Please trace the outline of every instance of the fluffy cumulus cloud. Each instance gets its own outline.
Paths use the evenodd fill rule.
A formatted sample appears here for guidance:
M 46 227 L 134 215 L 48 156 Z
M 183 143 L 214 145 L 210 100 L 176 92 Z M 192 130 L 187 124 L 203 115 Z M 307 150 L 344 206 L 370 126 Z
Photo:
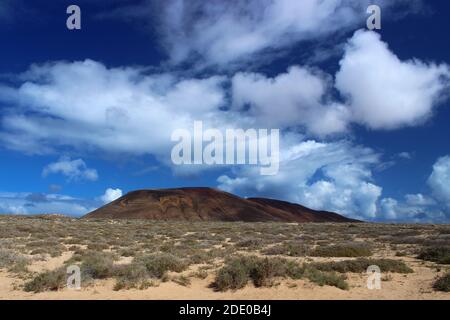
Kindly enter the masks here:
M 261 124 L 283 127 L 302 126 L 313 135 L 320 136 L 345 132 L 351 123 L 361 124 L 372 129 L 394 129 L 421 124 L 431 116 L 435 107 L 441 102 L 447 99 L 450 82 L 450 68 L 446 65 L 427 64 L 418 60 L 402 61 L 390 50 L 377 33 L 366 31 L 357 31 L 348 42 L 333 85 L 331 76 L 317 70 L 296 66 L 291 67 L 288 71 L 273 78 L 269 78 L 261 74 L 249 73 L 238 73 L 232 78 L 233 108 L 244 110 Z M 334 85 L 344 97 L 343 103 L 333 98 L 331 89 Z
M 450 220 L 449 207 L 450 209 L 450 156 L 445 156 L 438 159 L 433 166 L 429 177 L 427 181 L 430 191 L 428 194 L 406 194 L 403 199 L 384 198 L 380 200 L 379 207 L 379 211 L 380 217 L 386 220 L 401 221 L 434 222 L 441 222 L 448 223 Z
M 347 45 L 344 56 L 340 63 L 340 69 L 336 76 L 336 86 L 343 95 L 347 96 L 354 121 L 373 129 L 392 129 L 419 124 L 428 119 L 433 114 L 433 107 L 445 98 L 445 90 L 449 88 L 450 72 L 448 65 L 443 64 L 425 63 L 418 60 L 402 61 L 393 53 L 389 49 L 386 43 L 382 42 L 378 33 L 359 31 L 353 37 Z
M 297 42 L 324 37 L 365 23 L 365 11 L 374 1 L 362 0 L 254 0 L 229 2 L 218 0 L 207 1 L 197 0 L 170 0 L 161 5 L 162 18 L 159 24 L 160 33 L 165 47 L 168 51 L 173 62 L 180 62 L 199 55 L 206 64 L 224 65 L 241 60 L 249 60 L 256 54 L 261 52 L 286 48 Z M 387 9 L 406 1 L 386 1 L 382 0 L 375 2 Z M 146 10 L 130 10 L 122 14 L 131 14 L 135 17 Z
M 303 204 L 314 209 L 334 211 L 351 217 L 368 221 L 379 221 L 437 223 L 448 223 L 450 219 L 449 211 L 450 195 L 448 187 L 450 183 L 450 157 L 446 156 L 437 160 L 433 167 L 428 182 L 431 192 L 412 194 L 407 194 L 400 198 L 383 197 L 383 189 L 373 181 L 372 173 L 380 163 L 380 155 L 368 148 L 353 145 L 347 141 L 328 142 L 306 141 L 296 143 L 294 139 L 290 145 L 285 147 L 281 155 L 280 172 L 277 176 L 260 176 L 257 169 L 247 167 L 234 170 L 233 174 L 223 175 L 218 178 L 218 187 L 226 191 L 239 193 L 246 196 L 258 196 L 273 197 Z
M 377 208 L 377 202 L 383 189 L 373 182 L 371 168 L 379 162 L 379 155 L 371 149 L 353 145 L 347 141 L 341 141 L 324 143 L 311 140 L 300 142 L 296 136 L 288 136 L 283 139 L 287 144 L 282 149 L 280 161 L 280 173 L 274 176 L 261 176 L 256 168 L 246 167 L 235 170 L 234 175 L 222 175 L 218 180 L 220 189 L 250 196 L 263 196 L 274 197 L 303 204 L 312 208 L 320 210 L 333 210 L 354 217 L 368 219 L 376 218 Z
M 100 198 L 101 201 L 105 204 L 109 203 L 121 197 L 122 197 L 123 194 L 121 189 L 116 189 L 108 188 L 105 192 Z
M 42 174 L 45 178 L 46 177 L 51 174 L 61 174 L 68 178 L 69 181 L 83 180 L 94 181 L 98 180 L 98 172 L 94 169 L 88 168 L 85 162 L 81 159 L 70 160 L 72 158 L 63 156 L 56 162 L 51 163 L 44 167 Z
M 441 202 L 450 209 L 450 156 L 444 156 L 446 157 L 439 158 L 433 166 L 433 170 L 428 180 L 428 185 L 431 187 L 433 195 Z
M 331 86 L 330 77 L 319 71 L 295 66 L 289 69 L 287 73 L 281 74 L 274 78 L 268 78 L 262 74 L 248 73 L 237 73 L 232 80 L 232 87 L 233 107 L 238 110 L 247 110 L 246 114 L 256 120 L 259 125 L 280 128 L 302 126 L 315 135 L 325 135 L 338 132 L 344 132 L 349 121 L 349 112 L 344 105 L 326 99 Z
M 447 223 L 450 218 L 445 214 L 445 210 L 443 210 L 433 198 L 427 195 L 419 194 L 406 194 L 403 199 L 385 198 L 381 199 L 379 203 L 379 213 L 380 219 L 387 221 L 408 222 L 420 222 L 424 223 L 435 222 L 442 222 Z
M 0 99 L 7 107 L 1 120 L 2 128 L 0 139 L 6 147 L 30 153 L 50 153 L 60 146 L 137 154 L 151 154 L 167 162 L 171 147 L 170 136 L 173 131 L 180 128 L 191 128 L 194 120 L 202 120 L 210 127 L 220 128 L 252 126 L 286 128 L 305 128 L 310 134 L 322 137 L 333 133 L 346 132 L 351 123 L 361 123 L 373 128 L 395 128 L 399 126 L 416 124 L 429 116 L 434 106 L 444 99 L 443 90 L 447 85 L 448 67 L 413 61 L 402 62 L 393 54 L 375 33 L 359 31 L 350 40 L 337 75 L 335 85 L 348 99 L 342 102 L 332 98 L 333 77 L 319 70 L 307 67 L 293 66 L 286 72 L 272 78 L 256 73 L 237 73 L 233 77 L 215 76 L 203 78 L 182 78 L 169 72 L 161 73 L 151 73 L 141 68 L 108 68 L 101 63 L 89 60 L 74 62 L 59 62 L 33 66 L 18 79 L 22 82 L 18 87 L 0 86 Z M 232 87 L 228 90 L 228 81 Z
M 153 154 L 157 156 L 170 156 L 170 136 L 175 129 L 191 127 L 194 120 L 198 117 L 205 121 L 211 118 L 211 122 L 221 121 L 219 109 L 223 106 L 224 93 L 221 87 L 223 79 L 217 76 L 203 79 L 180 79 L 168 73 L 147 75 L 145 70 L 138 68 L 107 68 L 103 64 L 89 60 L 71 63 L 61 62 L 33 66 L 21 76 L 22 84 L 15 88 L 0 86 L 0 97 L 10 108 L 5 110 L 1 123 L 4 129 L 0 136 L 0 140 L 10 148 L 30 153 L 49 153 L 62 146 L 70 146 L 76 149 L 138 154 Z

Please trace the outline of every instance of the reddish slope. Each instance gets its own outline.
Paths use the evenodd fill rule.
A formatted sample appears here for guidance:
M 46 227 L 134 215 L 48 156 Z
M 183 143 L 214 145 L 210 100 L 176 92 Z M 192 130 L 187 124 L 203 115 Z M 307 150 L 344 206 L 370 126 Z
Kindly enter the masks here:
M 325 211 L 318 211 L 310 209 L 301 205 L 278 200 L 263 198 L 248 198 L 247 200 L 263 205 L 267 206 L 288 212 L 295 216 L 296 221 L 301 222 L 359 222 L 356 220 L 350 219 L 336 213 Z
M 206 221 L 244 221 L 248 222 L 265 221 L 300 222 L 350 222 L 351 220 L 337 214 L 325 212 L 319 212 L 297 205 L 275 200 L 265 199 L 244 199 L 226 192 L 208 188 L 182 188 L 178 189 L 150 190 L 141 190 L 132 192 L 88 214 L 84 218 L 136 219 L 171 220 Z

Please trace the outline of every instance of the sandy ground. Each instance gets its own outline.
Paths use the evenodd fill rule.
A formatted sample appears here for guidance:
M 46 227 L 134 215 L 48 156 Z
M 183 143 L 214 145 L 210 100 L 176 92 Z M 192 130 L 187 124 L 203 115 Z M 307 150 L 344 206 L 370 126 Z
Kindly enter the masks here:
M 161 283 L 158 287 L 152 287 L 145 290 L 135 290 L 113 291 L 114 280 L 108 280 L 96 281 L 95 285 L 77 291 L 66 289 L 56 292 L 47 292 L 35 294 L 22 291 L 19 287 L 24 281 L 4 271 L 0 271 L 0 299 L 45 299 L 49 300 L 70 299 L 84 300 L 113 299 L 169 300 L 173 299 L 240 300 L 244 299 L 291 300 L 308 300 L 325 299 L 334 300 L 346 299 L 357 300 L 373 299 L 377 300 L 418 299 L 441 299 L 450 300 L 450 293 L 435 292 L 432 288 L 432 283 L 440 273 L 425 263 L 411 258 L 402 258 L 415 270 L 413 274 L 402 275 L 396 274 L 383 275 L 388 281 L 382 281 L 382 290 L 368 290 L 366 284 L 367 276 L 359 274 L 348 274 L 348 281 L 350 285 L 350 290 L 346 291 L 327 286 L 321 287 L 304 280 L 280 280 L 276 286 L 269 288 L 255 288 L 250 284 L 245 288 L 237 291 L 219 292 L 214 292 L 209 286 L 213 279 L 213 275 L 209 275 L 206 279 L 192 279 L 191 285 L 185 287 L 172 282 Z M 61 257 L 49 259 L 45 261 L 36 261 L 29 269 L 36 272 L 53 269 L 60 266 L 70 257 L 70 253 L 64 253 Z

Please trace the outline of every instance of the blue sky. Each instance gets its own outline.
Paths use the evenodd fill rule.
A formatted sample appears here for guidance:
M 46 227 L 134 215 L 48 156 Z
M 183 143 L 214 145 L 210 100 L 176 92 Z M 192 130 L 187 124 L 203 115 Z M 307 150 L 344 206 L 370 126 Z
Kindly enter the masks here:
M 450 26 L 445 14 L 450 7 L 445 1 L 276 0 L 224 1 L 142 0 L 86 1 L 3 0 L 0 4 L 0 213 L 61 213 L 81 215 L 131 190 L 188 186 L 211 186 L 245 196 L 274 197 L 371 221 L 446 222 L 450 221 L 450 173 L 449 116 L 450 43 L 444 33 Z M 174 166 L 170 160 L 170 151 L 174 144 L 170 139 L 173 130 L 191 127 L 197 119 L 214 128 L 277 128 L 281 129 L 280 172 L 274 176 L 261 176 L 252 166 Z M 382 7 L 382 29 L 376 32 L 366 29 L 367 8 L 372 3 Z M 79 4 L 82 14 L 82 30 L 68 30 L 66 9 L 69 4 Z

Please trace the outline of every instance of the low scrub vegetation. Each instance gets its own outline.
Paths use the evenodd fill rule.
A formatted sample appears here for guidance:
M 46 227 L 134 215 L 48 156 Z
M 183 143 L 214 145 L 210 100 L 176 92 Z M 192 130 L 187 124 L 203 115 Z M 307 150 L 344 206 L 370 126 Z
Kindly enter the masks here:
M 435 262 L 441 264 L 450 264 L 450 247 L 429 247 L 431 248 L 426 248 L 422 250 L 420 254 L 418 255 L 418 259 Z
M 349 288 L 346 278 L 347 273 L 365 273 L 369 265 L 378 265 L 383 272 L 407 274 L 413 272 L 406 262 L 415 257 L 432 263 L 423 263 L 423 267 L 430 267 L 438 275 L 444 267 L 433 264 L 450 264 L 450 227 L 435 225 L 341 224 L 297 224 L 269 223 L 146 221 L 135 220 L 125 221 L 89 220 L 53 217 L 0 216 L 0 267 L 3 273 L 8 272 L 25 291 L 36 292 L 59 290 L 65 286 L 65 268 L 73 263 L 81 268 L 83 288 L 93 284 L 99 279 L 115 279 L 115 290 L 145 289 L 170 280 L 186 287 L 195 281 L 214 282 L 214 289 L 222 291 L 239 289 L 249 284 L 259 287 L 268 287 L 289 281 L 290 287 L 301 286 L 297 279 L 306 280 L 318 285 L 329 285 L 345 290 Z M 448 276 L 442 276 L 434 285 L 436 290 L 445 291 Z M 46 266 L 45 262 L 51 260 L 57 270 L 35 273 L 31 272 Z M 373 259 L 374 254 L 394 259 Z M 69 260 L 53 259 L 63 254 Z M 392 281 L 399 281 L 397 276 Z M 428 285 L 433 281 L 430 277 Z
M 448 273 L 443 276 L 439 278 L 434 282 L 433 287 L 436 291 L 450 292 L 450 273 Z
M 300 279 L 305 278 L 321 286 L 326 285 L 335 286 L 344 290 L 348 290 L 348 285 L 345 281 L 345 277 L 332 272 L 325 272 L 306 266 L 301 266 L 293 261 L 280 258 L 260 258 L 253 256 L 248 257 L 239 257 L 231 259 L 226 262 L 225 266 L 220 269 L 217 274 L 213 286 L 216 290 L 221 291 L 241 289 L 247 285 L 250 279 L 256 287 L 269 287 L 274 285 L 274 281 L 277 277 L 282 278 Z
M 67 275 L 65 268 L 61 268 L 51 271 L 47 271 L 39 274 L 34 278 L 30 281 L 26 282 L 24 286 L 24 291 L 37 293 L 47 291 L 56 291 L 63 288 L 66 284 Z
M 117 266 L 115 272 L 116 283 L 114 287 L 114 291 L 122 290 L 126 290 L 134 288 L 137 289 L 145 289 L 152 286 L 156 286 L 156 281 L 150 278 L 147 268 L 143 264 L 135 263 L 130 264 Z
M 312 251 L 310 255 L 316 257 L 367 257 L 372 255 L 372 251 L 367 246 L 361 245 L 331 245 L 329 246 L 319 247 Z
M 265 287 L 273 285 L 273 281 L 275 277 L 284 277 L 297 278 L 301 276 L 302 272 L 301 268 L 296 263 L 280 258 L 260 258 L 253 256 L 241 256 L 229 259 L 225 262 L 225 266 L 220 269 L 217 273 L 215 281 L 212 285 L 219 291 L 225 291 L 233 288 L 233 290 L 242 288 L 246 286 L 249 280 L 252 280 L 256 287 Z
M 165 253 L 155 254 L 143 256 L 134 259 L 132 263 L 115 267 L 114 277 L 117 279 L 114 290 L 131 289 L 131 288 L 144 289 L 150 286 L 155 286 L 158 280 L 165 281 L 168 277 L 166 272 L 174 272 L 179 273 L 187 269 L 189 265 L 186 261 L 170 254 Z M 184 276 L 179 276 L 172 279 L 176 283 L 186 286 L 190 284 L 190 280 Z
M 111 255 L 100 252 L 92 252 L 82 257 L 81 270 L 83 275 L 88 278 L 97 279 L 103 279 L 108 278 L 114 275 L 114 261 Z
M 381 272 L 401 273 L 406 274 L 414 271 L 406 265 L 403 261 L 388 259 L 372 259 L 360 258 L 355 260 L 347 260 L 335 262 L 317 263 L 313 263 L 312 266 L 317 269 L 323 271 L 333 271 L 341 273 L 361 273 L 366 272 L 368 267 L 374 265 L 378 266 L 381 270 Z
M 310 247 L 307 245 L 301 242 L 295 241 L 297 242 L 292 242 L 284 243 L 280 245 L 276 245 L 268 248 L 263 251 L 264 254 L 269 255 L 284 255 L 294 257 L 303 257 L 308 255 L 310 251 Z
M 30 261 L 25 257 L 10 250 L 6 250 L 0 249 L 0 269 L 6 268 L 9 271 L 15 273 L 20 273 L 27 272 L 27 266 L 29 265 Z
M 262 247 L 263 242 L 261 239 L 257 238 L 250 238 L 248 239 L 244 239 L 236 243 L 236 247 L 241 248 L 258 249 Z
M 328 285 L 329 286 L 333 286 L 343 290 L 348 290 L 349 286 L 346 280 L 346 276 L 338 274 L 334 272 L 324 272 L 314 268 L 315 267 L 309 267 L 305 268 L 304 277 L 312 282 L 317 284 L 320 286 Z
M 156 278 L 162 278 L 168 271 L 179 272 L 186 270 L 189 265 L 186 260 L 181 259 L 171 254 L 165 253 L 155 254 L 144 256 L 137 258 L 136 263 L 141 264 L 145 267 L 149 275 Z

